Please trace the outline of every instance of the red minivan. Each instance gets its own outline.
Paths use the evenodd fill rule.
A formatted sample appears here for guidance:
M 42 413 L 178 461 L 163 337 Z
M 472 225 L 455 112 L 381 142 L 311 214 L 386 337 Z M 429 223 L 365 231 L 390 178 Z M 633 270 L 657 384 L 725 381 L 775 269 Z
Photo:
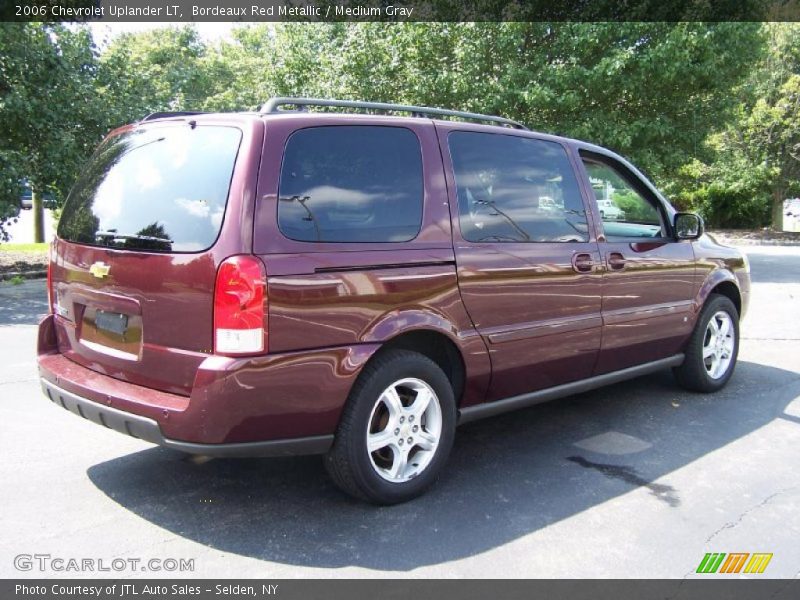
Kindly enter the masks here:
M 695 214 L 678 213 L 629 162 L 599 146 L 534 132 L 500 117 L 413 106 L 277 97 L 257 113 L 214 114 L 162 113 L 113 131 L 95 153 L 67 199 L 51 251 L 48 279 L 50 313 L 39 326 L 38 362 L 44 393 L 54 402 L 83 417 L 126 434 L 184 452 L 220 457 L 324 454 L 329 473 L 344 491 L 371 502 L 392 504 L 417 496 L 435 480 L 449 457 L 456 425 L 670 367 L 683 386 L 706 393 L 723 387 L 733 373 L 738 350 L 738 324 L 748 302 L 749 266 L 741 252 L 714 243 Z

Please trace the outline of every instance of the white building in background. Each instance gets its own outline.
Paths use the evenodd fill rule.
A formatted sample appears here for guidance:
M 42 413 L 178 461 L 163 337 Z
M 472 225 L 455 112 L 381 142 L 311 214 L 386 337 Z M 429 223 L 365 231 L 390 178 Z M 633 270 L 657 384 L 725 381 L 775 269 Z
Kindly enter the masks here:
M 800 232 L 800 198 L 793 198 L 784 201 L 783 210 L 783 230 L 791 232 Z
M 34 243 L 34 219 L 32 210 L 20 210 L 19 218 L 16 223 L 8 222 L 5 227 L 10 236 L 9 243 Z M 53 239 L 55 232 L 56 224 L 53 218 L 52 210 L 44 210 L 45 222 L 45 241 L 49 242 Z

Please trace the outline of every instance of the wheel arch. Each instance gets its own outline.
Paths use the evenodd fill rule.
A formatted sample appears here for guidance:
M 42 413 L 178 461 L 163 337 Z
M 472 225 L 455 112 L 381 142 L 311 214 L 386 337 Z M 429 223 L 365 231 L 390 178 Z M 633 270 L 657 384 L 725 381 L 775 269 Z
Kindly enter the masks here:
M 735 275 L 726 269 L 719 268 L 712 271 L 706 277 L 695 299 L 695 305 L 699 314 L 711 294 L 719 294 L 730 299 L 741 318 L 742 310 L 742 293 Z
M 742 307 L 742 302 L 741 293 L 737 285 L 730 281 L 725 280 L 721 282 L 712 289 L 709 295 L 714 294 L 722 295 L 728 297 L 733 303 L 736 308 L 739 315 L 741 315 Z
M 491 362 L 488 349 L 482 338 L 472 325 L 467 315 L 448 314 L 425 307 L 409 307 L 388 312 L 372 323 L 360 338 L 363 343 L 380 343 L 377 354 L 386 349 L 400 348 L 418 352 L 428 357 L 440 366 L 452 383 L 457 407 L 473 405 L 485 401 L 491 377 Z
M 698 314 L 709 298 L 713 294 L 719 294 L 727 297 L 732 301 L 741 317 L 742 311 L 742 294 L 736 277 L 730 272 L 724 269 L 716 269 L 709 274 L 700 288 L 699 292 L 696 299 L 696 303 Z
M 416 352 L 425 356 L 438 365 L 446 375 L 452 386 L 456 402 L 456 406 L 460 406 L 466 386 L 466 366 L 463 355 L 460 349 L 450 337 L 442 332 L 434 329 L 415 329 L 400 333 L 385 341 L 369 360 L 367 364 L 388 351 L 398 349 Z

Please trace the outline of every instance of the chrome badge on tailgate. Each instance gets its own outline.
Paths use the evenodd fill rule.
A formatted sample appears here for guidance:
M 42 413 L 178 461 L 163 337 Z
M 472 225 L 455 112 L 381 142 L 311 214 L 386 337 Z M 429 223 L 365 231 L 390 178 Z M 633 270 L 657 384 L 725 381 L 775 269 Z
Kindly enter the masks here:
M 89 271 L 94 277 L 101 279 L 107 276 L 110 270 L 110 266 L 100 261 L 94 263 L 90 266 Z

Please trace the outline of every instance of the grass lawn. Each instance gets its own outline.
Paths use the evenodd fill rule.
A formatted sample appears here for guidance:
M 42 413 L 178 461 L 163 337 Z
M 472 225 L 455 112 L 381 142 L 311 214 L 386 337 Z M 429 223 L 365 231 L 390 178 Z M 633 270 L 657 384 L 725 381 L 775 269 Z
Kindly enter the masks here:
M 0 252 L 6 251 L 9 252 L 21 252 L 38 253 L 47 252 L 49 243 L 45 243 L 9 244 L 2 243 L 4 244 L 0 244 Z

